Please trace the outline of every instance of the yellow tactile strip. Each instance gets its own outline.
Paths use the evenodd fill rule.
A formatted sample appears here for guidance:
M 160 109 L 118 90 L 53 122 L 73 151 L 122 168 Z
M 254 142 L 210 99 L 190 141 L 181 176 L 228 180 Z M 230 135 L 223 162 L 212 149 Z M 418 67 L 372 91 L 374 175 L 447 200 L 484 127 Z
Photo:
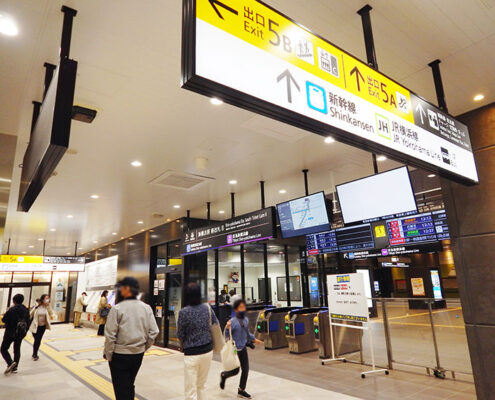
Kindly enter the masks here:
M 41 352 L 67 370 L 78 378 L 83 382 L 108 398 L 108 399 L 115 400 L 113 387 L 110 381 L 89 369 L 90 367 L 102 362 L 107 362 L 103 358 L 96 360 L 75 360 L 70 357 L 79 353 L 101 350 L 103 348 L 95 348 L 79 350 L 58 351 L 48 344 L 42 343 L 40 347 Z M 145 356 L 161 356 L 173 354 L 165 350 L 157 349 L 152 349 L 145 353 Z M 70 338 L 59 338 L 47 339 L 45 342 L 64 340 L 74 340 L 74 336 Z M 31 335 L 27 335 L 25 340 L 33 345 L 33 339 Z

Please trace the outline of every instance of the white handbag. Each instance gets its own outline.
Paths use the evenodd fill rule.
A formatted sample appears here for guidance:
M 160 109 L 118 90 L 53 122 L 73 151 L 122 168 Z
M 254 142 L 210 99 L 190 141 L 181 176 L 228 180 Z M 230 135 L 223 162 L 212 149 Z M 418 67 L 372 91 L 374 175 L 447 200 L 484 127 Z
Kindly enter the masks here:
M 229 330 L 230 334 L 230 338 L 225 343 L 221 352 L 221 356 L 223 368 L 224 371 L 231 371 L 240 368 L 240 361 L 237 354 L 237 349 L 234 341 L 232 335 L 230 328 Z

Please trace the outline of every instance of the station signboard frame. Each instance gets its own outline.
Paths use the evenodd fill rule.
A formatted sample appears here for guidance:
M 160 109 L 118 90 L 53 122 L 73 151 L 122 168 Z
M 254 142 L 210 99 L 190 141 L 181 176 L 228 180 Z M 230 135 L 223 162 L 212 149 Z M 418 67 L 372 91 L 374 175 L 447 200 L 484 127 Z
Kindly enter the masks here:
M 467 127 L 452 117 L 387 76 L 375 70 L 368 65 L 259 0 L 183 0 L 182 87 L 210 97 L 218 97 L 227 103 L 323 136 L 331 135 L 341 142 L 376 153 L 384 154 L 403 163 L 434 171 L 440 175 L 463 184 L 475 184 L 479 182 Z M 329 64 L 322 64 L 324 57 Z

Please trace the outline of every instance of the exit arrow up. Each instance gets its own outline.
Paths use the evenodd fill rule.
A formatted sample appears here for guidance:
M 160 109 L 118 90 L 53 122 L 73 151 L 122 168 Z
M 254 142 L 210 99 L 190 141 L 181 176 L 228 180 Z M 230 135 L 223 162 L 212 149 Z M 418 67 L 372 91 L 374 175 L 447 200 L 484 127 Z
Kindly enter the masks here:
M 208 0 L 210 4 L 213 8 L 217 14 L 219 18 L 224 19 L 223 15 L 220 12 L 217 6 L 221 7 L 230 12 L 236 15 L 238 15 L 238 13 L 239 12 L 223 3 L 218 0 Z
M 365 80 L 363 76 L 357 67 L 354 67 L 350 72 L 351 77 L 354 73 L 356 76 L 356 80 L 358 91 L 360 91 L 360 81 L 361 79 L 364 84 Z
M 416 112 L 418 112 L 420 116 L 421 120 L 421 124 L 424 124 L 424 117 L 426 117 L 426 113 L 423 108 L 421 104 L 422 103 L 418 103 L 417 107 L 416 108 Z
M 277 82 L 279 82 L 283 79 L 286 78 L 287 88 L 287 92 L 288 102 L 292 104 L 292 92 L 291 81 L 299 92 L 300 88 L 296 81 L 288 69 L 287 68 L 284 72 L 277 77 Z

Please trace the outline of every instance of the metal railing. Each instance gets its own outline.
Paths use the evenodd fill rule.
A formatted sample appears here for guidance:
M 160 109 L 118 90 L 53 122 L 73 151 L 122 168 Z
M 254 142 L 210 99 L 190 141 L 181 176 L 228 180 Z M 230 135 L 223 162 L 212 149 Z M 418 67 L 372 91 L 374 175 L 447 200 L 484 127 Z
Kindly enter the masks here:
M 462 311 L 460 304 L 444 308 L 436 309 L 435 304 L 439 301 L 431 298 L 373 298 L 378 310 L 378 317 L 369 319 L 373 337 L 374 349 L 378 364 L 389 369 L 398 368 L 402 366 L 408 366 L 424 368 L 427 374 L 433 373 L 437 378 L 445 378 L 449 373 L 454 379 L 461 373 L 465 380 L 472 381 L 472 372 Z M 347 360 L 359 363 L 370 364 L 370 355 L 367 350 L 369 346 L 369 334 L 365 331 L 362 338 L 361 352 L 346 355 Z M 414 302 L 415 307 L 411 309 L 409 302 Z

